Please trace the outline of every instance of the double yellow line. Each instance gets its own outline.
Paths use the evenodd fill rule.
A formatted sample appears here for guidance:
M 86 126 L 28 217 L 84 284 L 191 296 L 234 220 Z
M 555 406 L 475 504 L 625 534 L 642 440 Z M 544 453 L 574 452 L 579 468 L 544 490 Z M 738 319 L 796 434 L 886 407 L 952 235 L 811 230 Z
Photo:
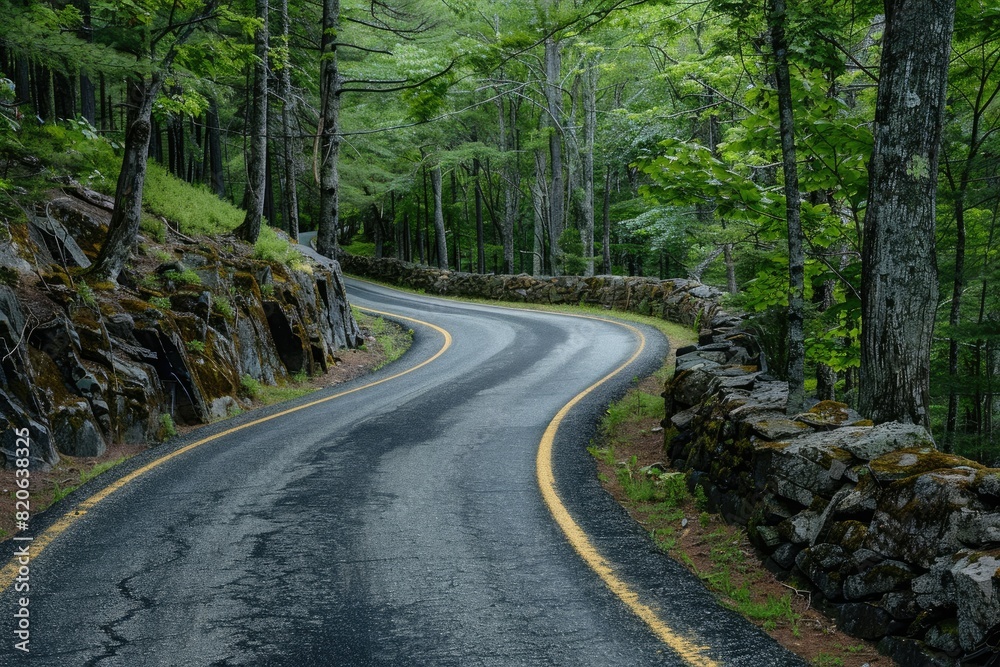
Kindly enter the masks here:
M 442 347 L 430 358 L 404 371 L 373 382 L 242 424 L 191 443 L 160 457 L 122 477 L 81 502 L 72 510 L 61 517 L 41 534 L 28 541 L 21 542 L 22 546 L 26 544 L 30 545 L 30 558 L 34 561 L 53 540 L 86 515 L 88 511 L 105 499 L 141 476 L 175 458 L 204 445 L 237 432 L 283 417 L 398 378 L 426 366 L 442 356 L 451 345 L 453 340 L 451 334 L 443 328 L 420 320 L 366 308 L 360 308 L 365 311 L 411 322 L 428 327 L 441 334 L 445 340 Z M 21 565 L 16 558 L 12 558 L 0 571 L 0 591 L 6 590 L 14 581 Z

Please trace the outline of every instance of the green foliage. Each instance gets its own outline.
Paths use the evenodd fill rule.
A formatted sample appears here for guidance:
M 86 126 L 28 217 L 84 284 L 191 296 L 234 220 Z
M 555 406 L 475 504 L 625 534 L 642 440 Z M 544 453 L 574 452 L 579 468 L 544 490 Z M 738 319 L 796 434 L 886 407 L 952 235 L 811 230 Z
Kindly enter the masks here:
M 162 413 L 159 418 L 160 428 L 160 439 L 165 440 L 176 436 L 178 433 L 172 417 L 169 413 Z
M 262 225 L 260 236 L 255 244 L 253 254 L 254 258 L 279 264 L 292 265 L 301 261 L 301 254 L 293 247 L 285 236 L 279 236 L 275 230 L 267 225 Z
M 205 342 L 200 340 L 190 340 L 185 343 L 186 350 L 199 354 L 204 354 L 206 347 Z
M 184 285 L 200 285 L 201 281 L 200 276 L 192 269 L 186 269 L 182 271 L 179 271 L 171 269 L 164 272 L 163 276 L 172 282 Z
M 127 460 L 127 457 L 121 457 L 114 460 L 106 461 L 96 464 L 91 469 L 80 471 L 80 480 L 81 484 L 85 483 Z
M 62 500 L 78 488 L 78 485 L 71 484 L 64 487 L 57 481 L 53 483 L 51 503 L 54 504 Z
M 234 320 L 235 314 L 231 302 L 224 296 L 216 295 L 213 300 L 213 310 L 219 314 L 227 320 Z
M 162 310 L 169 310 L 172 308 L 172 304 L 170 298 L 154 296 L 149 298 L 149 302 L 154 306 Z
M 231 232 L 241 223 L 245 213 L 228 202 L 220 199 L 204 187 L 188 184 L 172 176 L 161 165 L 151 162 L 148 167 L 145 186 L 143 190 L 143 203 L 147 211 L 163 217 L 177 225 L 180 232 L 187 235 L 205 235 L 216 236 Z
M 375 253 L 375 243 L 362 240 L 360 237 L 356 236 L 349 245 L 343 246 L 343 250 L 350 254 L 359 256 L 374 257 Z
M 244 374 L 241 378 L 241 388 L 244 394 L 250 398 L 257 398 L 262 392 L 262 386 L 259 381 L 247 374 Z
M 602 432 L 608 435 L 612 434 L 622 425 L 626 423 L 635 423 L 653 417 L 663 418 L 665 407 L 663 397 L 637 390 L 631 390 L 624 399 L 616 402 L 609 406 L 601 423 Z
M 82 279 L 76 281 L 76 292 L 78 297 L 83 304 L 91 308 L 97 308 L 97 302 L 93 289 Z

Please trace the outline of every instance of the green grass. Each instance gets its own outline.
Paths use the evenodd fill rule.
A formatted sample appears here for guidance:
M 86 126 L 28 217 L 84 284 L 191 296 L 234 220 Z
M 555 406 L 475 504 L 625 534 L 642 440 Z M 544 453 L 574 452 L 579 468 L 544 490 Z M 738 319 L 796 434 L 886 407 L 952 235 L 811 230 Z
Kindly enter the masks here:
M 235 316 L 233 308 L 231 303 L 227 297 L 216 295 L 213 301 L 213 310 L 225 319 L 230 321 L 234 319 Z
M 146 180 L 143 191 L 143 203 L 147 211 L 171 221 L 181 233 L 190 236 L 219 236 L 230 233 L 241 224 L 246 212 L 231 203 L 218 197 L 205 186 L 189 184 L 169 174 L 163 166 L 151 161 L 148 166 Z M 304 265 L 301 256 L 288 241 L 267 224 L 263 224 L 252 255 L 258 259 L 293 266 L 297 264 Z M 159 221 L 147 222 L 147 233 L 157 236 L 159 232 L 155 228 Z
M 194 285 L 196 286 L 201 284 L 200 276 L 193 269 L 186 269 L 183 271 L 169 270 L 164 272 L 164 277 L 173 282 L 186 285 Z
M 243 375 L 241 379 L 241 389 L 245 395 L 265 405 L 269 405 L 302 397 L 314 391 L 313 387 L 302 385 L 309 377 L 304 373 L 294 375 L 291 384 L 280 386 L 266 385 L 248 375 Z
M 100 463 L 88 470 L 81 471 L 80 476 L 80 480 L 81 484 L 85 483 L 96 477 L 104 472 L 121 463 L 128 459 L 125 457 L 121 457 L 117 459 Z
M 359 233 L 359 235 L 348 245 L 343 246 L 343 250 L 353 255 L 369 257 L 375 257 L 375 243 L 362 241 Z
M 169 310 L 172 308 L 172 304 L 169 298 L 165 297 L 159 297 L 155 296 L 149 298 L 149 302 L 154 306 L 162 310 Z
M 614 403 L 608 407 L 601 425 L 602 430 L 607 436 L 613 433 L 623 424 L 640 422 L 652 418 L 662 419 L 665 413 L 665 403 L 662 397 L 635 389 L 629 391 L 625 398 Z
M 53 487 L 50 505 L 55 503 L 63 499 L 79 487 L 73 484 L 62 487 L 57 481 Z
M 360 327 L 369 331 L 383 351 L 385 358 L 376 368 L 376 370 L 401 357 L 412 344 L 413 330 L 404 330 L 397 325 L 381 317 L 368 314 L 352 306 L 352 314 Z
M 226 201 L 222 200 L 204 186 L 194 186 L 172 176 L 165 168 L 151 160 L 148 164 L 146 179 L 143 190 L 143 203 L 147 211 L 163 217 L 173 222 L 182 234 L 215 236 L 231 232 L 242 222 L 245 213 L 237 207 Z
M 175 424 L 171 415 L 167 413 L 160 414 L 160 432 L 161 440 L 165 440 L 174 437 L 178 434 Z

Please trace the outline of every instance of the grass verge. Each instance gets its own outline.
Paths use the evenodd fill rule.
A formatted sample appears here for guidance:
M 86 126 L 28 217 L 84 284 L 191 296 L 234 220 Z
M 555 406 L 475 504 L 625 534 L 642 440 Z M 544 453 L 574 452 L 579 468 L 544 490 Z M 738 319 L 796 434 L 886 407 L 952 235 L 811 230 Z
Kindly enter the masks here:
M 707 500 L 699 487 L 689 492 L 685 473 L 671 470 L 665 459 L 661 422 L 665 403 L 658 395 L 663 383 L 653 376 L 639 383 L 608 409 L 601 422 L 598 442 L 589 449 L 597 462 L 599 479 L 606 490 L 647 530 L 658 547 L 693 572 L 727 605 L 767 632 L 780 643 L 815 666 L 872 667 L 892 665 L 891 660 L 878 654 L 874 646 L 839 632 L 830 620 L 810 606 L 810 595 L 790 582 L 781 582 L 763 566 L 742 527 L 726 525 L 720 517 L 707 512 Z

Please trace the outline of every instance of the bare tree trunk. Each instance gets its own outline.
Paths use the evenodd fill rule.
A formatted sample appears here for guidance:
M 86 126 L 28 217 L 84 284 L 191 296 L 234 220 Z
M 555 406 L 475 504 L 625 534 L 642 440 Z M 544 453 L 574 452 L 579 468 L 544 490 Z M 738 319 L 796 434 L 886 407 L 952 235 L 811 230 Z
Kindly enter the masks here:
M 128 82 L 129 100 L 129 118 L 125 141 L 123 162 L 116 189 L 114 209 L 110 220 L 108 233 L 97 258 L 87 273 L 100 280 L 116 281 L 130 255 L 139 231 L 143 189 L 146 172 L 151 125 L 151 113 L 154 102 L 162 84 L 160 73 L 154 73 L 149 79 Z
M 299 232 L 297 180 L 295 156 L 298 140 L 293 138 L 291 118 L 294 111 L 294 102 L 291 83 L 291 68 L 289 44 L 289 31 L 288 0 L 279 0 L 279 19 L 283 45 L 285 49 L 278 81 L 278 95 L 282 102 L 281 121 L 281 129 L 283 137 L 282 148 L 282 161 L 283 179 L 285 184 L 283 200 L 283 212 L 289 235 L 297 243 Z
M 268 20 L 269 6 L 268 0 L 256 0 L 256 15 L 262 22 L 255 35 L 255 59 L 251 134 L 247 181 L 246 214 L 243 222 L 235 231 L 236 236 L 252 244 L 256 242 L 260 233 L 265 203 L 265 192 L 267 180 L 267 129 L 268 107 L 268 62 L 269 40 Z
M 599 56 L 588 59 L 582 78 L 583 82 L 584 144 L 581 156 L 584 186 L 582 239 L 585 262 L 584 276 L 594 276 L 594 231 L 595 227 L 594 194 L 594 152 L 597 124 L 597 90 L 599 74 Z
M 476 240 L 477 254 L 477 272 L 481 274 L 486 273 L 485 243 L 484 232 L 483 201 L 483 193 L 480 181 L 481 174 L 479 161 L 476 157 L 473 162 L 474 193 L 475 207 Z
M 886 20 L 874 129 L 874 145 L 869 167 L 869 201 L 865 216 L 862 271 L 862 316 L 860 412 L 878 423 L 895 420 L 929 426 L 930 388 L 930 354 L 938 293 L 935 246 L 935 222 L 938 161 L 955 6 L 954 0 L 929 0 L 917 4 L 885 0 Z
M 226 198 L 221 140 L 221 133 L 217 100 L 213 97 L 209 99 L 209 104 L 206 114 L 206 141 L 209 153 L 209 166 L 208 171 L 210 189 L 220 198 Z
M 498 97 L 499 117 L 499 132 L 501 139 L 501 147 L 506 155 L 501 172 L 501 176 L 504 182 L 504 213 L 501 233 L 502 237 L 504 264 L 503 272 L 507 274 L 514 274 L 514 228 L 520 206 L 520 171 L 514 161 L 517 155 L 513 152 L 516 148 L 515 134 L 517 117 L 516 106 L 513 100 L 509 100 L 510 125 L 507 127 L 503 97 Z
M 827 400 L 831 401 L 836 399 L 836 391 L 837 373 L 831 366 L 818 362 L 816 370 L 817 385 L 816 390 L 817 398 L 822 401 Z M 835 287 L 835 281 L 829 280 L 823 283 L 820 289 L 815 292 L 815 300 L 821 313 L 835 305 L 834 291 Z
M 534 154 L 535 158 L 535 181 L 531 187 L 532 200 L 534 216 L 532 275 L 537 276 L 542 274 L 544 270 L 545 230 L 548 226 L 547 217 L 550 212 L 547 199 L 547 190 L 545 186 L 545 178 L 546 162 L 544 150 L 536 150 Z
M 319 158 L 321 165 L 320 174 L 320 210 L 317 239 L 317 251 L 332 258 L 337 252 L 339 224 L 339 159 L 340 139 L 339 135 L 340 83 L 337 56 L 337 43 L 339 27 L 340 0 L 324 0 L 321 72 L 322 100 L 322 126 Z
M 804 368 L 805 353 L 804 346 L 804 261 L 803 238 L 800 214 L 801 207 L 796 160 L 792 99 L 784 23 L 786 11 L 784 0 L 770 0 L 769 19 L 775 62 L 775 76 L 777 87 L 786 205 L 789 257 L 788 334 L 788 359 L 787 363 L 788 399 L 786 411 L 789 415 L 803 412 L 805 398 L 804 381 L 805 377 Z
M 610 240 L 610 209 L 611 187 L 611 166 L 609 164 L 605 166 L 605 179 L 602 212 L 603 234 L 602 243 L 603 247 L 602 249 L 603 273 L 610 276 L 612 272 Z
M 446 234 L 443 212 L 442 193 L 442 175 L 440 165 L 435 165 L 431 172 L 431 181 L 434 203 L 434 224 L 436 240 L 436 250 L 438 267 L 447 270 L 449 267 Z
M 549 149 L 551 165 L 551 180 L 548 195 L 549 211 L 548 215 L 549 261 L 552 274 L 557 275 L 561 273 L 561 250 L 559 246 L 559 238 L 563 230 L 564 218 L 564 193 L 561 120 L 562 116 L 562 90 L 560 85 L 561 67 L 561 44 L 553 36 L 545 40 L 544 62 L 546 79 L 545 84 L 545 92 L 547 104 L 549 135 Z

